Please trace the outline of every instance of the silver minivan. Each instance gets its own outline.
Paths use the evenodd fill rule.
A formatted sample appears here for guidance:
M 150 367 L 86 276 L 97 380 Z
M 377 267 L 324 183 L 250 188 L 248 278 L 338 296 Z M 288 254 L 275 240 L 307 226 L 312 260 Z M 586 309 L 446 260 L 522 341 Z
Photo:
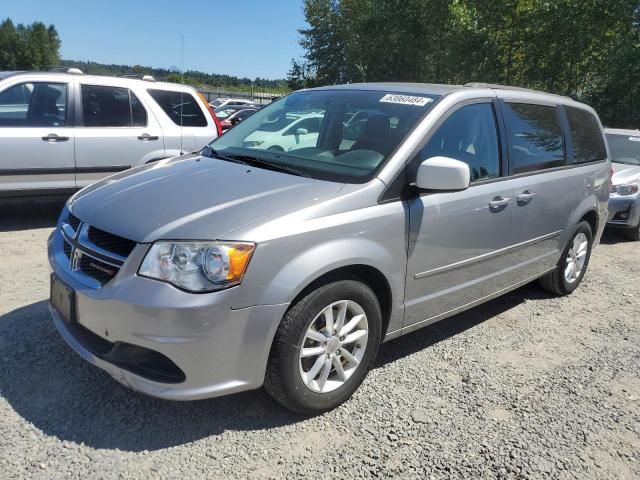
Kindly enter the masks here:
M 69 200 L 47 245 L 52 272 L 50 308 L 56 328 L 74 350 L 127 386 L 153 396 L 177 400 L 199 399 L 264 387 L 275 399 L 294 411 L 310 414 L 332 409 L 352 396 L 373 364 L 379 344 L 468 309 L 537 279 L 552 294 L 567 295 L 579 286 L 606 223 L 611 168 L 601 125 L 594 110 L 569 98 L 525 90 L 481 84 L 462 86 L 383 83 L 334 86 L 295 92 L 268 105 L 199 152 L 119 173 L 80 191 Z M 302 127 L 291 128 L 283 142 L 301 147 L 264 149 L 247 138 L 260 131 L 281 131 L 304 115 L 321 118 L 310 147 L 306 139 L 312 131 Z

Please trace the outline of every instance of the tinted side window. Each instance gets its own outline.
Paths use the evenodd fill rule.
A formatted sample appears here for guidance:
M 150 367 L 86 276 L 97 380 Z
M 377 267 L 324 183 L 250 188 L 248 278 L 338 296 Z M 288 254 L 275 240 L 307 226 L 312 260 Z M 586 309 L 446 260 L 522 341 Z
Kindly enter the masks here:
M 11 127 L 44 127 L 48 126 L 61 127 L 66 123 L 67 84 L 34 82 L 16 85 L 1 93 L 0 94 L 0 126 Z
M 500 160 L 497 129 L 493 107 L 491 103 L 479 103 L 465 106 L 457 110 L 446 119 L 422 150 L 420 161 L 437 156 L 444 156 L 468 163 L 472 181 L 496 178 L 500 176 Z
M 541 170 L 566 165 L 562 133 L 556 107 L 519 103 L 505 103 L 505 121 L 507 125 L 510 150 L 510 160 L 512 173 L 516 174 Z
M 187 127 L 203 127 L 207 126 L 207 121 L 199 105 L 194 97 L 190 93 L 150 89 L 148 91 L 151 96 L 176 125 L 181 125 Z
M 147 121 L 146 112 L 144 108 L 137 98 L 129 89 L 120 87 L 88 85 L 81 85 L 84 127 L 119 127 L 146 126 Z
M 566 110 L 569 122 L 573 147 L 575 163 L 584 163 L 606 159 L 606 149 L 602 133 L 597 120 L 589 111 L 571 107 L 567 107 Z
M 131 107 L 132 117 L 132 126 L 137 127 L 143 127 L 147 126 L 147 114 L 146 110 L 142 104 L 132 91 L 129 90 Z

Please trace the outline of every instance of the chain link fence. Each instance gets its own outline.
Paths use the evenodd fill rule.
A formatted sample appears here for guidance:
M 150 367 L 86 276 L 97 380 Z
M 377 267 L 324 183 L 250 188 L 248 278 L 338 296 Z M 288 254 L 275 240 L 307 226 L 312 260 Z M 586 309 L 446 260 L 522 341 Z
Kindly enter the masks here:
M 234 98 L 248 100 L 254 103 L 264 105 L 288 93 L 287 91 L 262 91 L 256 90 L 241 92 L 222 89 L 216 89 L 206 88 L 198 90 L 204 95 L 208 102 L 210 102 L 218 98 Z

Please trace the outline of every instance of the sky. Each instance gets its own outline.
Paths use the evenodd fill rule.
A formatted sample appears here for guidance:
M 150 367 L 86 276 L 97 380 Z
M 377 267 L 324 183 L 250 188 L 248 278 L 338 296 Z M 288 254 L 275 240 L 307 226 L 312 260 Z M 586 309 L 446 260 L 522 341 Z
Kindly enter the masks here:
M 36 21 L 55 25 L 62 43 L 60 54 L 63 59 L 167 68 L 174 66 L 181 68 L 181 36 L 184 36 L 184 69 L 252 78 L 285 78 L 292 58 L 301 56 L 297 30 L 305 26 L 301 0 L 64 0 L 53 2 L 49 0 L 0 0 L 0 19 L 10 18 L 16 23 L 29 24 Z

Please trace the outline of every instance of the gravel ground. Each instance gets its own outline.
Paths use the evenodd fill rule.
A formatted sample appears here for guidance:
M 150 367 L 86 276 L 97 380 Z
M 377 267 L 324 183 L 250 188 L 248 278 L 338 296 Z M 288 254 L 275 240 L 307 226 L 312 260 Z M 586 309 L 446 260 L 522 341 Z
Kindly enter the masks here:
M 73 353 L 56 334 L 45 305 L 49 287 L 44 244 L 53 224 L 51 210 L 31 218 L 15 217 L 0 221 L 0 359 L 0 478 L 393 478 L 580 478 L 589 479 L 640 478 L 640 246 L 609 235 L 594 253 L 589 272 L 581 288 L 568 298 L 551 298 L 532 285 L 453 318 L 383 345 L 373 371 L 349 403 L 316 419 L 300 417 L 283 410 L 262 391 L 197 402 L 177 403 L 152 399 L 126 389 Z

